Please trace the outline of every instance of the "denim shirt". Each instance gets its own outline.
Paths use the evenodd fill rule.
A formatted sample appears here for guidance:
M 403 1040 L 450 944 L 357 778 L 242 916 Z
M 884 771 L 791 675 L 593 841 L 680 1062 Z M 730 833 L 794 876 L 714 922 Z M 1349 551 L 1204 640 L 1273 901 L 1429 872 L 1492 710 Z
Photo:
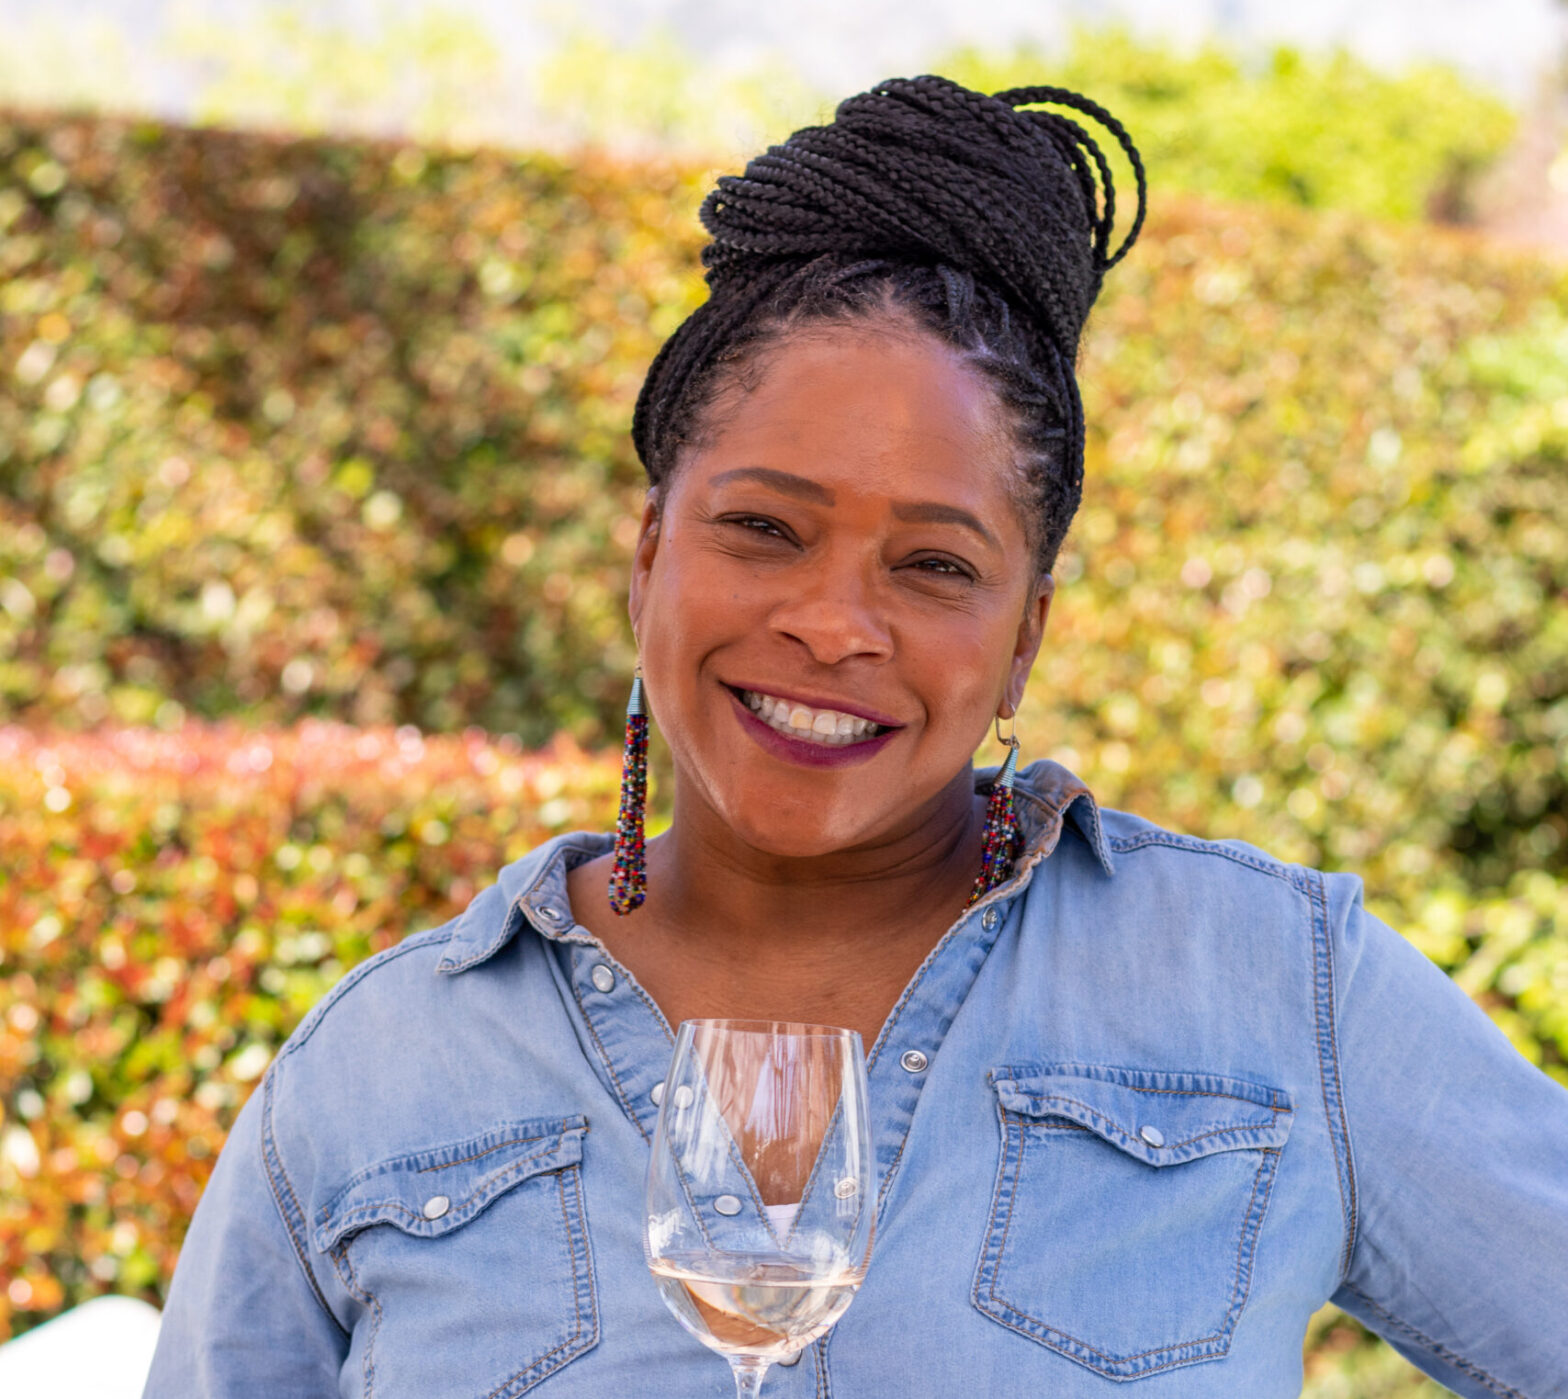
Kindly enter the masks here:
M 868 1055 L 871 1115 L 880 1180 L 876 1239 L 863 1289 L 831 1333 L 765 1382 L 767 1399 L 948 1395 L 1282 1399 L 1299 1394 L 1307 1318 L 1331 1298 L 1461 1396 L 1568 1397 L 1568 1093 L 1528 1063 L 1438 968 L 1362 908 L 1359 880 L 1282 863 L 1241 842 L 1197 840 L 1097 806 L 1081 782 L 1056 764 L 1036 763 L 1018 782 L 1025 847 L 1009 881 L 960 915 L 909 983 Z M 647 1272 L 641 1241 L 643 1177 L 673 1036 L 651 997 L 570 913 L 566 870 L 608 848 L 606 835 L 562 835 L 509 866 L 456 920 L 409 938 L 351 971 L 295 1031 L 239 1117 L 195 1217 L 173 1284 L 147 1395 L 447 1399 L 721 1396 L 732 1391 L 726 1365 L 673 1321 Z

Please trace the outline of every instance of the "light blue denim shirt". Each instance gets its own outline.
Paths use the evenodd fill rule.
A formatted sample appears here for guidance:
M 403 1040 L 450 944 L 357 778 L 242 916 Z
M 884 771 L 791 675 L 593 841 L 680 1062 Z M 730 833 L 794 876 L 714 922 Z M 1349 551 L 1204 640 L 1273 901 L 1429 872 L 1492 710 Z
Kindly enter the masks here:
M 1193 840 L 1097 805 L 1076 777 L 1042 762 L 1018 783 L 1026 847 L 1011 880 L 959 917 L 913 978 L 868 1054 L 872 1124 L 881 1179 L 876 1243 L 863 1289 L 837 1327 L 792 1367 L 769 1371 L 767 1399 L 995 1396 L 1282 1399 L 1299 1394 L 1306 1320 L 1330 1297 L 1462 1396 L 1568 1396 L 1568 1093 L 1526 1062 L 1438 968 L 1362 908 L 1359 880 L 1281 863 L 1244 843 Z M 646 1270 L 641 1241 L 643 1178 L 672 1036 L 653 1000 L 571 915 L 565 871 L 608 848 L 605 835 L 561 836 L 508 867 L 455 921 L 407 939 L 348 974 L 290 1038 L 238 1120 L 197 1213 L 174 1281 L 147 1395 L 441 1399 L 722 1396 L 732 1391 L 727 1366 L 673 1321 Z

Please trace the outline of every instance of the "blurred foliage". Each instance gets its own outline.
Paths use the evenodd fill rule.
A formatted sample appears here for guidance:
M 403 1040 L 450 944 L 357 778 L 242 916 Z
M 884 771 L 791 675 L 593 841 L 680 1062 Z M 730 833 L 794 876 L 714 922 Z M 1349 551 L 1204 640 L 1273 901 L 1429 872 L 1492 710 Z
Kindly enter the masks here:
M 569 15 L 559 24 L 558 42 L 541 65 L 534 97 L 539 113 L 561 140 L 623 152 L 658 149 L 743 163 L 750 154 L 803 125 L 831 119 L 832 105 L 780 57 L 760 57 L 744 65 L 718 69 L 699 58 L 669 28 L 655 27 L 634 44 L 625 44 Z
M 82 14 L 78 6 L 68 16 L 36 10 L 27 16 L 15 12 L 4 14 L 4 42 L 0 44 L 0 106 L 45 107 L 55 110 L 109 108 L 144 110 L 156 100 L 155 81 L 145 64 L 138 64 L 129 35 L 104 14 Z
M 1304 1384 L 1299 1399 L 1445 1399 L 1451 1392 L 1415 1368 L 1390 1346 L 1382 1343 L 1352 1318 L 1328 1304 L 1312 1318 L 1307 1331 L 1304 1359 Z
M 613 825 L 619 777 L 616 757 L 590 758 L 564 740 L 539 753 L 472 731 L 450 738 L 308 721 L 285 732 L 190 724 L 174 732 L 131 729 L 44 738 L 17 728 L 0 728 L 0 1097 L 0 1339 L 94 1294 L 118 1291 L 160 1301 L 189 1218 L 234 1115 L 289 1031 L 346 969 L 410 931 L 451 918 L 507 863 L 559 830 Z
M 826 120 L 838 95 L 819 92 L 782 53 L 727 44 L 716 53 L 698 53 L 673 26 L 634 18 L 611 29 L 561 0 L 534 0 L 502 29 L 432 0 L 409 0 L 392 14 L 346 20 L 301 0 L 274 0 L 251 13 L 213 20 L 204 6 L 170 2 L 148 33 L 134 33 L 104 18 L 42 13 L 9 24 L 0 55 L 0 106 L 167 111 L 172 92 L 194 121 L 307 134 L 392 134 L 433 142 L 569 150 L 588 144 L 640 156 L 655 151 L 732 164 L 801 125 Z M 1506 103 L 1444 65 L 1430 63 L 1388 73 L 1341 52 L 1307 53 L 1283 46 L 1185 47 L 1116 28 L 1077 27 L 1063 43 L 1006 50 L 970 48 L 927 56 L 919 64 L 987 90 L 1046 82 L 1090 93 L 1126 122 L 1138 140 L 1157 190 L 1354 209 L 1380 217 L 1461 221 L 1468 216 L 1477 177 L 1511 139 L 1516 120 Z
M 445 156 L 408 147 L 300 143 L 109 122 L 0 120 L 0 706 L 15 714 L 175 722 L 180 712 L 284 721 L 311 712 L 445 730 L 472 722 L 539 742 L 557 730 L 596 734 L 622 699 L 631 660 L 622 582 L 640 507 L 641 476 L 625 432 L 640 377 L 658 344 L 697 300 L 694 176 L 645 166 L 633 184 L 619 167 L 497 155 Z
M 1080 369 L 1089 426 L 1085 504 L 1058 565 L 1059 597 L 1020 724 L 1026 752 L 1050 751 L 1086 776 L 1102 799 L 1190 831 L 1245 838 L 1285 858 L 1362 873 L 1374 906 L 1488 1005 L 1525 1055 L 1568 1083 L 1568 489 L 1568 379 L 1563 370 L 1568 283 L 1561 270 L 1457 234 L 1409 233 L 1340 216 L 1195 205 L 1164 210 L 1147 239 L 1114 274 L 1086 340 Z
M 1438 64 L 1417 65 L 1396 76 L 1380 73 L 1343 51 L 1314 56 L 1284 46 L 1251 61 L 1213 42 L 1191 52 L 1134 37 L 1128 31 L 1080 29 L 1062 59 L 1027 47 L 1007 56 L 970 49 L 949 56 L 936 70 L 986 92 L 1047 82 L 1090 95 L 1123 122 L 1135 139 L 1156 192 L 1186 191 L 1226 200 L 1270 200 L 1309 207 L 1350 209 L 1380 218 L 1408 220 L 1431 216 L 1453 222 L 1468 218 L 1476 178 L 1503 150 L 1515 131 L 1516 120 L 1509 106 Z M 1130 172 L 1117 188 L 1131 190 Z
M 309 714 L 446 731 L 472 723 L 537 744 L 559 730 L 591 743 L 615 735 L 631 662 L 623 584 L 642 482 L 625 430 L 641 374 L 659 340 L 698 299 L 695 173 L 376 145 L 303 143 L 102 122 L 16 121 L 0 130 L 0 702 L 13 717 L 67 724 L 177 722 L 183 713 L 281 723 Z M 1059 572 L 1063 586 L 1024 737 L 1077 757 L 1108 797 L 1196 829 L 1237 829 L 1294 858 L 1359 870 L 1435 941 L 1483 937 L 1453 889 L 1541 905 L 1518 880 L 1562 869 L 1568 842 L 1562 746 L 1568 725 L 1568 568 L 1568 396 L 1561 369 L 1568 282 L 1548 264 L 1451 234 L 1302 212 L 1164 201 L 1091 322 L 1082 367 L 1091 430 L 1088 498 Z
M 236 35 L 234 25 L 188 12 L 174 27 L 170 57 L 196 64 L 208 75 L 192 114 L 201 123 L 286 128 L 294 134 L 338 134 L 357 129 L 394 130 L 417 139 L 452 141 L 476 135 L 487 115 L 509 105 L 501 52 L 480 19 L 438 6 L 382 17 L 372 26 L 352 26 L 320 16 L 315 7 L 274 1 L 254 17 L 243 35 Z

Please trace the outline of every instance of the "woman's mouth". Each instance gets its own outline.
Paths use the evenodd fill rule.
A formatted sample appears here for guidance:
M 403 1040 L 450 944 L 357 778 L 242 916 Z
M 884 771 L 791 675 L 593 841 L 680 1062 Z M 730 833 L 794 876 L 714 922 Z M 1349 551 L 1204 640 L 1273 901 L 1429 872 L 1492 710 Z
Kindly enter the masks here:
M 887 728 L 862 717 L 827 708 L 813 708 L 795 701 L 752 690 L 736 689 L 732 692 L 759 720 L 778 733 L 797 740 L 832 747 L 848 746 L 888 732 Z

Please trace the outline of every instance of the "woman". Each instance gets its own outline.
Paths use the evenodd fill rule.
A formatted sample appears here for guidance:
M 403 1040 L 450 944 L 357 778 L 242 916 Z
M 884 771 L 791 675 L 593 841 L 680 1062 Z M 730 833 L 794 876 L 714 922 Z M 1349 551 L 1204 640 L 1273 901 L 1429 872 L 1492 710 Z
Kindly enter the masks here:
M 674 824 L 643 853 L 641 699 L 630 717 L 625 798 L 618 835 L 564 835 L 512 865 L 457 919 L 362 964 L 299 1027 L 239 1119 L 196 1217 L 172 1290 L 149 1395 L 308 1396 L 720 1395 L 730 1378 L 667 1314 L 641 1257 L 641 1185 L 674 1023 L 705 1015 L 849 1025 L 866 1041 L 880 1187 L 877 1244 L 862 1292 L 833 1333 L 768 1380 L 768 1395 L 1106 1395 L 1279 1397 L 1298 1393 L 1306 1319 L 1332 1297 L 1461 1395 L 1568 1395 L 1568 1094 L 1526 1063 L 1444 975 L 1362 908 L 1357 880 L 1282 864 L 1248 845 L 1195 840 L 1099 807 L 1081 781 L 1050 762 L 975 777 L 971 753 L 1017 710 L 1051 610 L 1051 567 L 1080 496 L 1083 424 L 1072 368 L 1085 315 L 1142 220 L 1141 166 L 1115 120 L 1077 95 L 1042 88 L 985 96 L 928 77 L 885 83 L 720 184 L 703 208 L 711 298 L 660 352 L 639 401 L 633 436 L 651 479 L 629 599 L 648 703 L 675 761 Z M 1114 254 L 1111 178 L 1099 149 L 1072 119 L 1022 107 L 1044 100 L 1098 120 L 1139 171 L 1139 216 Z

